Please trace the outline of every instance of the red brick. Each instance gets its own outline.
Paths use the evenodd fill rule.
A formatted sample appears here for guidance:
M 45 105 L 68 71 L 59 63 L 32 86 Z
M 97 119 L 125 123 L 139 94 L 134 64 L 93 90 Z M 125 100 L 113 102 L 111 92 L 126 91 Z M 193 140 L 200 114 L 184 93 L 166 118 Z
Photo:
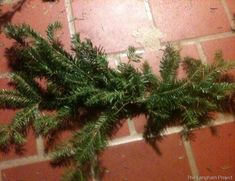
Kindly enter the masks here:
M 162 58 L 164 52 L 163 50 L 160 50 L 156 51 L 146 51 L 143 55 L 143 60 L 146 60 L 150 65 L 151 66 L 153 71 L 156 75 L 160 75 L 160 62 Z M 187 56 L 198 59 L 199 57 L 199 55 L 197 49 L 195 45 L 184 45 L 186 46 L 182 46 L 180 50 L 181 57 L 182 59 Z M 181 74 L 180 70 L 179 69 L 179 74 Z
M 8 63 L 7 59 L 5 55 L 6 53 L 6 49 L 11 47 L 12 45 L 12 41 L 7 38 L 4 34 L 0 32 L 0 41 L 1 39 L 0 46 L 0 55 L 1 59 L 0 64 L 0 73 L 2 73 L 7 72 L 11 70 L 9 66 L 8 67 Z
M 108 59 L 108 66 L 109 68 L 116 69 L 117 67 L 116 63 L 117 61 L 115 58 L 111 57 L 109 58 Z
M 5 153 L 4 152 L 0 152 L 0 161 L 6 160 L 13 159 L 21 157 L 29 156 L 37 154 L 36 143 L 35 137 L 32 130 L 31 129 L 28 133 L 27 140 L 26 144 L 23 147 L 23 148 L 22 152 L 19 152 L 14 149 L 14 146 L 10 147 L 10 151 Z M 17 110 L 4 109 L 0 109 L 0 124 L 9 124 L 14 117 L 17 111 Z M 7 83 L 9 83 L 9 79 L 5 78 L 4 79 L 0 79 L 0 89 L 12 89 L 14 88 Z
M 113 139 L 121 137 L 128 136 L 130 134 L 128 124 L 126 120 L 124 120 L 120 122 L 121 124 L 115 129 L 113 133 L 112 138 Z
M 12 159 L 33 155 L 37 154 L 36 144 L 35 137 L 32 131 L 31 129 L 28 133 L 27 140 L 26 144 L 23 147 L 23 152 L 17 152 L 12 145 L 9 152 L 3 153 L 5 152 L 0 152 L 0 161 Z M 0 124 L 9 124 L 15 115 L 17 111 L 16 110 L 0 109 Z M 9 80 L 5 78 L 4 79 L 0 79 L 0 89 L 12 89 L 12 87 L 8 85 L 9 81 Z
M 75 23 L 77 31 L 80 32 L 81 36 L 91 39 L 97 46 L 102 45 L 107 52 L 115 52 L 127 49 L 129 45 L 138 47 L 140 46 L 136 41 L 133 35 L 137 30 L 144 27 L 146 28 L 150 26 L 150 23 L 146 14 L 145 9 L 144 2 L 137 0 L 130 0 L 126 1 L 120 0 L 101 0 L 91 1 L 77 0 L 73 2 L 73 9 L 74 15 L 76 19 Z
M 44 142 L 45 152 L 49 152 L 53 150 L 54 148 L 55 150 L 55 147 L 71 139 L 73 135 L 73 132 L 68 130 L 64 131 L 62 131 L 56 135 L 55 136 L 54 134 L 52 139 L 47 138 L 49 137 L 45 138 L 44 137 Z
M 0 28 L 6 23 L 19 24 L 25 23 L 31 25 L 33 29 L 41 33 L 44 37 L 46 35 L 45 31 L 48 25 L 49 24 L 57 21 L 61 22 L 63 26 L 62 30 L 58 31 L 57 36 L 65 46 L 66 50 L 70 50 L 70 37 L 66 15 L 65 7 L 63 1 L 47 2 L 40 1 L 36 0 L 26 0 L 28 1 L 22 0 L 24 1 L 14 1 L 14 3 L 4 5 L 0 7 Z M 1 41 L 1 45 L 0 56 L 2 57 L 3 61 L 0 62 L 0 67 L 1 65 L 0 72 L 10 71 L 8 65 L 7 67 L 6 57 L 4 57 L 4 51 L 12 45 L 9 40 L 6 39 L 4 35 L 0 34 Z
M 66 47 L 70 46 L 70 37 L 68 27 L 66 12 L 64 2 L 62 1 L 46 2 L 34 0 L 27 0 L 25 4 L 22 6 L 21 10 L 16 12 L 13 17 L 11 21 L 12 23 L 17 24 L 26 23 L 31 25 L 35 30 L 41 32 L 39 33 L 45 34 L 45 30 L 48 25 L 49 24 L 54 22 L 57 21 L 61 22 L 63 26 L 63 28 L 59 33 L 58 35 Z
M 163 53 L 162 49 L 157 51 L 146 51 L 141 55 L 143 58 L 141 62 L 139 63 L 131 63 L 133 64 L 135 68 L 141 69 L 142 65 L 143 62 L 146 61 L 149 63 L 154 73 L 159 76 L 160 74 L 160 63 Z M 198 59 L 199 57 L 199 55 L 197 49 L 195 45 L 186 45 L 181 47 L 180 53 L 182 57 L 182 59 L 187 56 L 189 56 Z M 142 133 L 144 131 L 144 127 L 147 121 L 145 117 L 144 119 L 144 115 L 143 115 L 133 118 L 133 119 L 135 126 L 136 129 L 138 133 Z M 128 62 L 127 57 L 123 57 L 122 59 L 121 57 L 121 62 L 126 63 Z M 179 78 L 183 77 L 182 68 L 180 68 L 179 71 Z M 111 60 L 111 62 L 110 66 L 113 67 L 114 67 L 114 60 Z
M 208 62 L 211 63 L 214 61 L 214 56 L 217 51 L 222 51 L 224 59 L 227 61 L 235 61 L 235 54 L 234 50 L 235 46 L 235 38 L 224 38 L 226 39 L 221 39 L 204 42 L 202 45 Z M 230 71 L 229 71 L 228 75 L 229 75 L 231 79 L 235 79 L 235 71 L 234 69 Z
M 35 137 L 31 129 L 28 133 L 27 140 L 27 141 L 24 146 L 23 144 L 23 149 L 19 152 L 16 150 L 15 150 L 13 146 L 11 147 L 9 151 L 5 153 L 6 152 L 0 152 L 0 161 L 6 160 L 19 158 L 22 157 L 29 156 L 37 154 L 36 144 Z M 14 116 L 15 116 L 16 111 L 10 110 L 6 110 L 0 109 L 0 124 L 9 124 Z
M 144 128 L 147 123 L 147 119 L 146 119 L 145 115 L 141 114 L 143 115 L 140 115 L 132 119 L 134 122 L 135 128 L 138 134 L 139 133 L 143 133 L 144 132 Z
M 12 89 L 12 86 L 9 85 L 9 79 L 5 78 L 0 78 L 0 89 Z
M 189 38 L 191 38 L 218 33 L 225 32 L 230 30 L 230 26 L 222 5 L 219 0 L 210 0 L 198 1 L 194 0 L 190 1 L 180 0 L 175 1 L 169 0 L 160 0 L 156 1 L 154 0 L 150 0 L 151 7 L 156 26 L 165 34 L 165 37 L 161 40 L 166 41 L 171 41 Z
M 182 61 L 183 61 L 185 57 L 189 57 L 197 59 L 199 59 L 199 55 L 197 49 L 195 45 L 184 45 L 186 46 L 182 46 L 180 50 L 181 60 Z M 186 73 L 184 69 L 183 71 L 183 67 L 181 63 L 178 70 L 178 78 L 181 79 L 186 77 Z
M 134 142 L 108 148 L 104 153 L 101 158 L 101 162 L 104 168 L 105 168 L 104 175 L 102 179 L 104 181 L 119 181 L 123 180 L 136 181 L 143 181 L 164 180 L 171 180 L 178 181 L 187 180 L 187 176 L 190 175 L 190 171 L 184 149 L 181 141 L 178 135 L 171 135 L 162 140 L 162 142 L 158 145 L 162 155 L 159 155 L 153 150 L 151 146 L 147 145 L 144 141 Z
M 235 177 L 235 157 L 234 153 L 235 149 L 235 141 L 234 143 L 235 136 L 234 132 L 235 128 L 235 123 L 224 124 L 216 127 L 216 135 L 212 135 L 210 129 L 206 128 L 195 131 L 194 140 L 191 144 L 192 146 L 196 162 L 200 175 L 214 176 L 217 175 L 231 176 Z
M 46 151 L 52 150 L 56 145 L 60 144 L 65 141 L 71 139 L 73 135 L 73 131 L 77 131 L 80 129 L 79 128 L 72 130 L 68 130 L 62 131 L 56 135 L 54 139 L 50 140 L 47 138 L 44 139 L 44 146 L 45 144 Z M 126 120 L 120 121 L 120 124 L 115 128 L 111 137 L 111 139 L 113 139 L 128 136 L 130 135 L 128 124 Z
M 151 67 L 153 72 L 157 75 L 159 76 L 160 74 L 160 62 L 162 58 L 163 54 L 163 51 L 161 50 L 157 50 L 159 51 L 146 51 L 144 55 L 143 54 L 143 59 L 147 61 Z
M 162 57 L 163 53 L 163 51 L 159 50 L 155 51 L 146 51 L 142 54 L 140 55 L 142 58 L 140 62 L 130 62 L 136 69 L 141 70 L 142 70 L 142 66 L 145 61 L 151 66 L 153 73 L 159 76 L 160 74 L 160 61 Z M 122 57 L 121 60 L 122 63 L 128 63 L 128 58 L 126 57 Z
M 226 0 L 227 4 L 229 8 L 231 14 L 232 13 L 234 16 L 235 12 L 235 2 L 232 0 Z
M 190 56 L 188 57 L 191 57 L 197 59 L 199 59 L 199 55 L 197 49 L 195 45 L 184 45 L 186 46 L 182 46 L 180 52 L 182 58 Z
M 213 62 L 215 53 L 218 51 L 222 51 L 223 55 L 226 60 L 231 60 L 235 61 L 235 54 L 234 50 L 235 46 L 235 38 L 226 38 L 222 39 L 214 40 L 203 42 L 202 45 L 203 48 L 206 56 L 208 60 L 208 62 Z
M 21 181 L 19 180 L 28 181 L 59 181 L 63 173 L 63 169 L 61 168 L 52 168 L 48 162 L 38 162 L 40 163 L 31 164 L 8 169 L 2 171 L 2 180 L 5 181 Z

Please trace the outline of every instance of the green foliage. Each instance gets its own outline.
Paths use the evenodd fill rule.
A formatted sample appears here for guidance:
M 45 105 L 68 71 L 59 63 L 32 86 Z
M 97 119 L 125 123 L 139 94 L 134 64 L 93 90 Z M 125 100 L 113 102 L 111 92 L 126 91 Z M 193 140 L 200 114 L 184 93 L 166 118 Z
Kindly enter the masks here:
M 29 127 L 33 127 L 37 135 L 41 135 L 46 138 L 51 138 L 59 131 L 74 128 L 73 135 L 55 148 L 51 154 L 53 159 L 52 163 L 56 165 L 69 166 L 69 171 L 64 175 L 63 180 L 86 180 L 89 176 L 90 168 L 97 156 L 106 148 L 109 138 L 121 119 L 134 117 L 139 114 L 145 114 L 148 121 L 145 128 L 144 137 L 149 143 L 153 143 L 164 131 L 169 125 L 182 125 L 186 134 L 192 129 L 205 124 L 212 119 L 207 113 L 222 110 L 222 102 L 234 92 L 235 84 L 224 81 L 221 77 L 229 70 L 234 68 L 234 64 L 225 62 L 220 54 L 216 54 L 215 63 L 208 65 L 203 64 L 198 60 L 190 58 L 181 59 L 179 52 L 169 45 L 165 48 L 160 67 L 160 76 L 155 75 L 152 71 L 150 66 L 145 61 L 141 69 L 136 69 L 131 63 L 140 61 L 141 57 L 137 55 L 133 47 L 129 47 L 127 54 L 129 62 L 119 64 L 116 70 L 108 66 L 107 56 L 102 48 L 94 46 L 90 40 L 81 41 L 79 34 L 74 36 L 72 42 L 72 55 L 65 51 L 55 36 L 55 31 L 62 26 L 57 22 L 48 26 L 46 39 L 27 25 L 14 26 L 9 24 L 6 28 L 6 34 L 17 41 L 15 49 L 19 60 L 19 64 L 14 72 L 10 74 L 9 78 L 14 89 L 10 90 L 0 90 L 0 108 L 17 109 L 18 111 L 11 123 L 0 127 L 0 146 L 3 150 L 13 144 L 23 144 Z M 177 71 L 182 62 L 187 76 L 181 79 L 177 78 Z M 51 111 L 50 115 L 44 112 Z

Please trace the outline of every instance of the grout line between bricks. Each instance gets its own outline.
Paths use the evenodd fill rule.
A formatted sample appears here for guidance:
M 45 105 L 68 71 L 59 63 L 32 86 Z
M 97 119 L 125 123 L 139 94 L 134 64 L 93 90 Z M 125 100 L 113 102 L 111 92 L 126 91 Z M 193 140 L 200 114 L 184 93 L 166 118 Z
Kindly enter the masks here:
M 143 135 L 141 134 L 134 134 L 136 135 L 132 135 L 124 137 L 114 139 L 109 141 L 108 146 L 115 146 L 128 143 L 144 140 Z M 220 114 L 217 119 L 210 124 L 208 125 L 203 126 L 199 128 L 194 129 L 194 130 L 206 128 L 213 126 L 223 125 L 224 124 L 235 122 L 234 116 L 230 114 Z M 179 133 L 183 130 L 182 126 L 177 126 L 173 127 L 167 128 L 164 134 L 162 134 L 162 136 L 171 135 L 169 134 Z
M 150 7 L 149 2 L 148 0 L 144 0 L 145 9 L 147 14 L 148 18 L 153 24 L 154 26 L 153 18 Z
M 234 33 L 230 31 L 229 32 L 225 32 L 216 34 L 203 36 L 196 38 L 185 40 L 184 40 L 181 42 L 185 43 L 183 42 L 186 41 L 184 42 L 191 41 L 193 40 L 194 41 L 198 40 L 199 42 L 203 42 L 213 40 L 226 38 L 231 37 L 235 37 L 235 33 Z
M 115 140 L 110 140 L 108 144 L 108 146 L 115 146 L 128 143 L 133 142 L 139 141 L 143 140 L 143 135 L 141 134 L 137 134 L 135 135 L 129 136 L 113 139 Z
M 111 60 L 109 61 L 113 60 L 115 62 L 115 66 L 119 66 L 117 65 L 121 62 L 122 58 L 126 58 L 127 56 L 127 51 L 120 51 L 122 52 L 117 52 L 108 54 L 107 56 L 108 60 Z M 136 53 L 137 55 L 141 55 L 144 54 L 145 50 L 143 49 L 136 49 Z
M 235 33 L 231 31 L 227 31 L 229 32 L 217 33 L 217 34 L 201 36 L 202 37 L 191 38 L 179 40 L 168 42 L 163 42 L 161 43 L 161 47 L 163 47 L 170 43 L 174 45 L 181 45 L 179 46 L 192 45 L 196 42 L 200 43 L 213 40 L 217 40 L 225 38 L 235 37 Z M 108 56 L 115 56 L 119 55 L 123 57 L 126 57 L 126 51 L 124 50 L 122 51 L 120 51 L 108 53 Z M 136 53 L 143 54 L 145 52 L 144 48 L 137 48 Z
M 192 149 L 190 142 L 190 141 L 184 138 L 183 137 L 183 142 L 185 149 L 188 160 L 192 175 L 194 181 L 199 181 L 199 173 L 195 160 Z
M 108 146 L 114 146 L 128 143 L 133 142 L 144 140 L 143 135 L 144 134 L 137 134 L 133 135 L 119 138 L 112 140 L 110 140 Z M 179 127 L 174 127 L 168 128 L 164 134 L 163 135 L 163 136 L 171 134 L 180 132 L 181 130 L 182 132 L 182 127 L 178 126 Z
M 198 41 L 199 42 L 201 43 L 202 42 L 214 40 L 226 38 L 233 37 L 235 37 L 235 33 L 231 31 L 226 32 L 220 33 L 219 33 L 211 35 L 207 35 L 199 37 L 193 38 L 184 39 L 180 40 L 172 41 L 170 43 L 175 44 L 185 45 L 189 45 L 193 44 Z M 161 45 L 165 45 L 168 44 L 170 42 L 162 42 Z
M 215 120 L 212 124 L 212 126 L 216 126 L 225 124 L 235 122 L 234 115 L 230 114 L 220 114 L 216 121 Z M 207 126 L 202 126 L 202 128 L 205 128 L 210 126 L 211 125 Z
M 70 34 L 70 37 L 74 37 L 73 36 L 76 32 L 75 24 L 74 23 L 75 19 L 73 15 L 72 4 L 71 5 L 71 0 L 65 0 L 65 5 L 67 17 L 69 30 Z
M 43 139 L 40 135 L 36 140 L 37 152 L 39 156 L 43 156 L 45 154 L 44 151 L 44 144 Z
M 136 129 L 135 128 L 134 121 L 131 119 L 127 119 L 128 126 L 131 137 L 132 135 L 136 135 L 137 133 Z
M 95 168 L 96 165 L 98 161 L 97 156 L 94 157 L 96 158 L 92 161 L 91 168 L 91 173 L 92 181 L 99 181 L 99 178 L 96 177 Z
M 46 161 L 50 160 L 50 157 L 48 156 L 42 156 L 36 155 L 34 156 L 24 157 L 17 159 L 9 160 L 0 162 L 0 170 L 6 169 L 14 167 L 21 166 L 29 164 L 38 163 L 36 162 Z
M 110 54 L 109 52 L 107 56 L 112 56 L 110 57 L 114 56 L 118 56 L 117 55 L 121 57 L 127 57 L 127 50 L 121 50 L 123 51 L 111 52 Z M 136 54 L 143 54 L 145 52 L 144 48 L 135 48 L 136 50 Z
M 9 77 L 9 73 L 5 73 L 4 71 L 4 73 L 0 72 L 0 76 L 1 80 L 3 78 L 8 78 Z
M 10 160 L 8 160 L 0 162 L 0 171 L 4 169 L 8 169 L 9 168 L 31 164 L 44 161 L 49 161 L 50 159 L 49 155 L 36 155 L 34 156 L 24 157 L 16 159 Z M 144 139 L 142 134 L 137 134 L 129 136 L 119 138 L 109 141 L 108 146 L 114 146 L 129 143 L 143 140 Z M 221 114 L 217 120 L 213 122 L 215 124 L 211 124 L 214 126 L 220 125 L 228 123 L 235 122 L 234 117 L 233 115 L 227 114 Z M 178 126 L 179 127 L 172 127 L 167 129 L 164 135 L 168 135 L 181 132 L 182 131 L 182 127 Z M 207 125 L 209 126 L 204 126 L 200 128 L 205 128 L 211 126 L 211 125 Z M 97 179 L 93 177 L 93 181 L 97 181 Z
M 31 164 L 43 161 L 47 161 L 50 160 L 49 156 L 44 156 L 44 150 L 43 139 L 40 137 L 36 139 L 38 155 L 26 157 L 24 157 L 17 159 L 4 161 L 0 162 L 0 181 L 2 181 L 2 170 L 5 169 L 24 165 Z M 218 39 L 226 38 L 231 37 L 235 37 L 235 34 L 231 32 L 222 33 L 194 38 L 181 40 L 177 41 L 173 41 L 172 43 L 180 43 L 181 45 L 185 45 L 196 44 L 197 49 L 199 53 L 200 59 L 206 64 L 206 57 L 202 48 L 201 43 L 202 42 Z M 143 134 L 137 134 L 135 129 L 133 120 L 129 120 L 127 121 L 130 132 L 130 136 L 115 139 L 109 142 L 109 146 L 112 146 L 124 144 L 137 141 L 143 140 Z M 193 154 L 192 148 L 190 142 L 186 140 L 183 140 L 186 152 L 189 162 L 193 177 L 196 176 L 194 180 L 197 181 L 199 174 Z M 74 23 L 75 19 L 73 15 L 71 0 L 65 0 L 65 6 L 67 15 L 68 25 L 71 38 L 76 32 L 75 24 Z M 225 0 L 221 0 L 222 6 L 223 4 L 224 9 L 229 21 L 232 28 L 235 28 L 235 27 L 232 15 L 229 10 L 229 9 Z M 227 115 L 222 115 L 218 120 L 214 122 L 213 126 L 221 125 L 227 123 L 234 122 L 234 115 L 232 120 L 227 121 Z M 149 4 L 148 0 L 144 0 L 145 8 L 149 19 L 153 23 L 153 18 Z M 182 131 L 182 127 L 172 127 L 167 129 L 165 135 L 173 134 Z M 116 53 L 111 53 L 114 55 L 118 54 L 122 57 L 127 57 L 126 52 L 118 52 Z M 0 73 L 0 78 L 8 78 L 8 73 Z M 137 50 L 137 54 L 141 54 L 145 51 L 141 48 Z M 94 176 L 93 174 L 93 181 L 98 181 Z M 203 129 L 209 126 L 203 126 Z
M 199 56 L 199 57 L 202 62 L 202 63 L 206 64 L 207 63 L 207 59 L 202 46 L 200 42 L 197 41 L 196 44 L 195 43 Z
M 231 27 L 233 30 L 235 28 L 234 19 L 232 18 L 234 18 L 232 14 L 231 14 L 227 4 L 225 0 L 220 0 L 225 12 Z

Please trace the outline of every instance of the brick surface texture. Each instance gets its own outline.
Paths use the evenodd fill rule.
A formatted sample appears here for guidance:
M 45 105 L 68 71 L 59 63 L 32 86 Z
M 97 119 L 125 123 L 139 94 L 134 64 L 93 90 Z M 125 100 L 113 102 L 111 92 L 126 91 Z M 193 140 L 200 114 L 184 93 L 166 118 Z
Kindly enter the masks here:
M 233 22 L 233 17 L 235 13 L 235 0 L 229 0 L 179 0 L 175 1 L 171 0 L 64 0 L 53 1 L 33 0 L 0 0 L 0 75 L 11 71 L 7 61 L 10 55 L 8 49 L 15 43 L 4 35 L 3 30 L 6 23 L 20 24 L 25 23 L 30 25 L 44 36 L 47 25 L 56 21 L 60 21 L 64 27 L 57 34 L 62 43 L 67 51 L 71 51 L 70 34 L 69 27 L 74 27 L 76 32 L 80 34 L 83 39 L 89 38 L 98 46 L 103 46 L 107 53 L 110 61 L 110 67 L 116 67 L 118 62 L 127 62 L 125 52 L 130 45 L 137 47 L 140 55 L 150 64 L 155 74 L 159 75 L 159 67 L 161 58 L 163 54 L 162 50 L 167 43 L 173 43 L 180 51 L 182 57 L 190 56 L 197 59 L 201 59 L 204 63 L 210 63 L 214 61 L 214 55 L 216 51 L 222 51 L 226 61 L 235 61 L 235 35 L 232 30 Z M 189 147 L 184 144 L 184 140 L 180 137 L 179 130 L 172 128 L 159 143 L 156 151 L 143 140 L 135 139 L 140 137 L 147 121 L 144 115 L 140 115 L 128 120 L 121 120 L 119 128 L 113 135 L 111 139 L 115 146 L 109 146 L 99 158 L 101 165 L 101 174 L 97 181 L 167 181 L 172 180 L 177 181 L 196 180 L 196 176 L 210 176 L 217 180 L 235 180 L 235 133 L 234 117 L 227 118 L 223 117 L 220 124 L 213 128 L 195 129 L 193 139 L 189 141 Z M 0 153 L 0 181 L 59 181 L 61 176 L 65 169 L 61 168 L 52 168 L 46 156 L 41 151 L 47 140 L 37 140 L 32 130 L 28 130 L 28 142 L 21 148 L 11 147 L 7 153 Z M 16 110 L 4 110 L 0 109 L 0 124 L 8 124 L 15 115 Z M 11 89 L 6 78 L 0 78 L 0 89 Z M 63 132 L 60 137 L 60 141 L 69 137 L 72 132 Z M 178 74 L 179 78 L 185 77 L 183 71 L 179 69 Z M 135 68 L 140 68 L 139 64 L 134 64 Z M 68 14 L 74 15 L 68 20 Z M 235 77 L 235 72 L 231 72 Z

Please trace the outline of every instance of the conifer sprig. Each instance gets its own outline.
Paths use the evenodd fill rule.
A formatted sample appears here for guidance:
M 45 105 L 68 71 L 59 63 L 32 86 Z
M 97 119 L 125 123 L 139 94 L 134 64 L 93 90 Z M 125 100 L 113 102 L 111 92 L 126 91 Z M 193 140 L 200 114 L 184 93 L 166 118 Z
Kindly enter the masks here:
M 221 78 L 226 72 L 234 67 L 234 63 L 225 62 L 220 54 L 216 54 L 214 64 L 204 64 L 200 61 L 190 58 L 181 59 L 180 52 L 169 45 L 166 47 L 160 66 L 160 76 L 155 75 L 147 62 L 143 63 L 141 69 L 135 69 L 131 62 L 139 62 L 142 58 L 135 53 L 135 49 L 131 47 L 127 51 L 128 63 L 120 63 L 116 69 L 110 68 L 108 62 L 106 54 L 102 48 L 94 46 L 90 40 L 81 40 L 79 34 L 74 35 L 72 42 L 72 55 L 65 50 L 55 36 L 55 31 L 61 27 L 60 23 L 56 22 L 48 26 L 46 39 L 27 25 L 7 25 L 6 34 L 17 42 L 15 49 L 17 56 L 15 71 L 8 76 L 14 89 L 9 90 L 5 89 L 0 90 L 0 108 L 17 109 L 17 113 L 10 124 L 0 126 L 0 148 L 5 149 L 12 144 L 22 145 L 26 140 L 28 128 L 32 127 L 36 134 L 49 139 L 62 130 L 74 128 L 73 134 L 70 139 L 66 140 L 55 147 L 51 154 L 53 159 L 52 164 L 66 166 L 71 169 L 64 175 L 63 180 L 86 180 L 90 175 L 90 169 L 97 157 L 106 147 L 112 133 L 124 118 L 131 118 L 141 114 L 146 115 L 147 121 L 145 128 L 144 137 L 149 143 L 153 143 L 164 131 L 168 126 L 177 125 L 182 125 L 187 135 L 193 128 L 198 127 L 212 120 L 207 113 L 215 111 L 221 111 L 226 98 L 234 92 L 235 84 L 226 81 Z M 177 70 L 182 63 L 186 73 L 186 77 L 181 79 L 177 78 Z M 46 115 L 48 111 L 52 113 Z

